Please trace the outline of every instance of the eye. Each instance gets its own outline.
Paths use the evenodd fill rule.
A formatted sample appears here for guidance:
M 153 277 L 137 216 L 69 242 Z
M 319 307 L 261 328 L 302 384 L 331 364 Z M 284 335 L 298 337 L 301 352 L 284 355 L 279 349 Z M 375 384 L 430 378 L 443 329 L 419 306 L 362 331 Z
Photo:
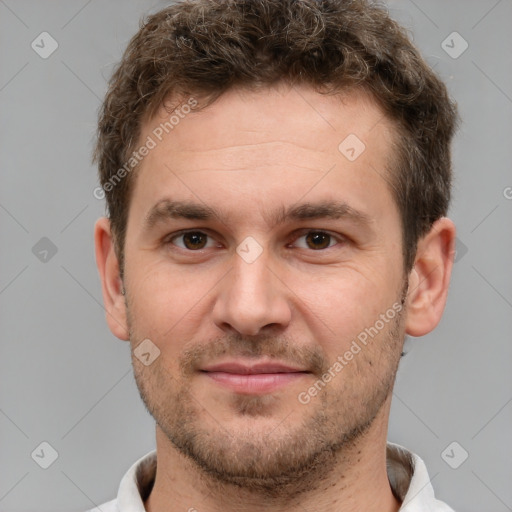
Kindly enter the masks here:
M 166 243 L 170 243 L 185 250 L 195 251 L 215 246 L 215 242 L 212 240 L 208 240 L 209 235 L 203 232 L 199 231 L 189 231 L 185 232 L 182 232 L 167 239 Z
M 295 245 L 301 248 L 316 250 L 321 250 L 332 247 L 341 241 L 337 239 L 332 235 L 324 231 L 308 231 L 308 232 L 298 237 L 295 242 Z M 302 240 L 305 242 L 298 242 Z
M 213 238 L 205 232 L 199 231 L 184 231 L 167 238 L 164 243 L 173 245 L 187 251 L 197 251 L 218 246 Z M 292 245 L 299 248 L 313 250 L 317 251 L 327 249 L 343 242 L 343 238 L 339 236 L 337 237 L 327 232 L 319 230 L 309 230 L 296 238 Z

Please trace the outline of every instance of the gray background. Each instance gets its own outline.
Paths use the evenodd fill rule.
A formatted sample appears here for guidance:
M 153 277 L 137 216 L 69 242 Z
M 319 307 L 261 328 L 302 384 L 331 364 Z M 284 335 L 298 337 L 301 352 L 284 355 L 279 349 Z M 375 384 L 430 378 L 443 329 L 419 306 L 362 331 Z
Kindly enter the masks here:
M 134 461 L 154 447 L 153 422 L 142 405 L 131 372 L 129 346 L 112 336 L 106 325 L 93 249 L 93 223 L 103 213 L 104 205 L 92 196 L 98 180 L 90 159 L 97 111 L 113 66 L 138 26 L 140 15 L 160 9 L 165 2 L 77 0 L 28 1 L 0 0 L 0 159 L 2 182 L 0 190 L 0 323 L 1 327 L 0 380 L 0 511 L 82 511 L 114 497 L 121 477 Z M 458 226 L 458 251 L 447 309 L 439 327 L 430 336 L 409 340 L 396 386 L 388 438 L 409 448 L 425 459 L 437 496 L 459 511 L 503 512 L 512 509 L 512 371 L 512 270 L 512 187 L 512 123 L 511 0 L 436 1 L 389 0 L 390 13 L 407 26 L 426 58 L 447 83 L 464 119 L 453 150 L 456 176 L 451 216 Z M 60 46 L 45 60 L 30 45 L 45 30 Z M 51 461 L 49 448 L 44 457 L 30 456 L 45 440 L 59 453 L 56 460 L 46 471 L 37 464 Z M 454 441 L 458 442 L 447 460 L 458 466 L 467 450 L 469 457 L 455 470 L 440 455 Z M 463 40 L 452 36 L 443 43 L 456 30 L 469 45 L 465 53 L 453 58 L 463 47 Z M 51 48 L 49 39 L 45 39 L 44 52 Z

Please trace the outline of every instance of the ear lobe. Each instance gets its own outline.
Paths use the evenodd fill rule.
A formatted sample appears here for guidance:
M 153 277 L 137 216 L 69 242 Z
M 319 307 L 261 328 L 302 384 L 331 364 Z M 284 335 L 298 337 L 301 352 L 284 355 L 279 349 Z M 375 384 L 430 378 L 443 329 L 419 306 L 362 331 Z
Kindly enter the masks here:
M 127 316 L 125 300 L 123 292 L 123 284 L 119 276 L 119 262 L 114 247 L 113 238 L 110 227 L 110 222 L 105 216 L 96 221 L 94 233 L 96 261 L 101 280 L 104 305 L 106 312 L 106 320 L 110 330 L 118 338 L 125 341 L 129 340 L 129 332 L 127 322 Z
M 419 241 L 414 265 L 409 276 L 409 287 L 407 297 L 407 310 L 406 333 L 412 336 L 422 336 L 432 331 L 438 324 L 442 316 L 446 303 L 455 251 L 455 237 L 456 231 L 454 223 L 448 218 L 443 217 L 434 223 L 430 231 Z

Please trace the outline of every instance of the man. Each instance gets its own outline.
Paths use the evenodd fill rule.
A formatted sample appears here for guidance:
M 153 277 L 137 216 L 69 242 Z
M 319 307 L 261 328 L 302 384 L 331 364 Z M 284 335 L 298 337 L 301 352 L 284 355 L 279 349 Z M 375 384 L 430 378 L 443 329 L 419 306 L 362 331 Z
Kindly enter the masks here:
M 446 216 L 450 195 L 450 144 L 458 115 L 444 87 L 385 10 L 363 0 L 195 0 L 176 4 L 150 16 L 131 42 L 112 79 L 100 116 L 96 156 L 109 216 L 98 220 L 95 230 L 96 254 L 109 327 L 116 337 L 130 341 L 136 381 L 145 405 L 156 421 L 156 450 L 137 462 L 121 481 L 117 499 L 99 507 L 103 512 L 244 511 L 450 511 L 450 507 L 435 499 L 423 461 L 403 448 L 386 442 L 392 390 L 406 334 L 421 337 L 436 328 L 446 303 L 454 251 L 455 226 Z

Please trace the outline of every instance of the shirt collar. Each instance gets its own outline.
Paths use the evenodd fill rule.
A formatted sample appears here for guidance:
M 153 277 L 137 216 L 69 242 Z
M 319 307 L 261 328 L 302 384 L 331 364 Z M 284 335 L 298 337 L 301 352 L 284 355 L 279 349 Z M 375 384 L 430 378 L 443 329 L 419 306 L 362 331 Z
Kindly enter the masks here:
M 454 512 L 447 505 L 435 499 L 434 493 L 426 467 L 421 458 L 399 445 L 392 443 L 387 443 L 387 469 L 389 481 L 395 496 L 403 503 L 399 512 Z M 121 480 L 117 497 L 120 512 L 145 512 L 144 503 L 152 489 L 156 473 L 157 459 L 156 450 L 149 453 L 134 463 Z

